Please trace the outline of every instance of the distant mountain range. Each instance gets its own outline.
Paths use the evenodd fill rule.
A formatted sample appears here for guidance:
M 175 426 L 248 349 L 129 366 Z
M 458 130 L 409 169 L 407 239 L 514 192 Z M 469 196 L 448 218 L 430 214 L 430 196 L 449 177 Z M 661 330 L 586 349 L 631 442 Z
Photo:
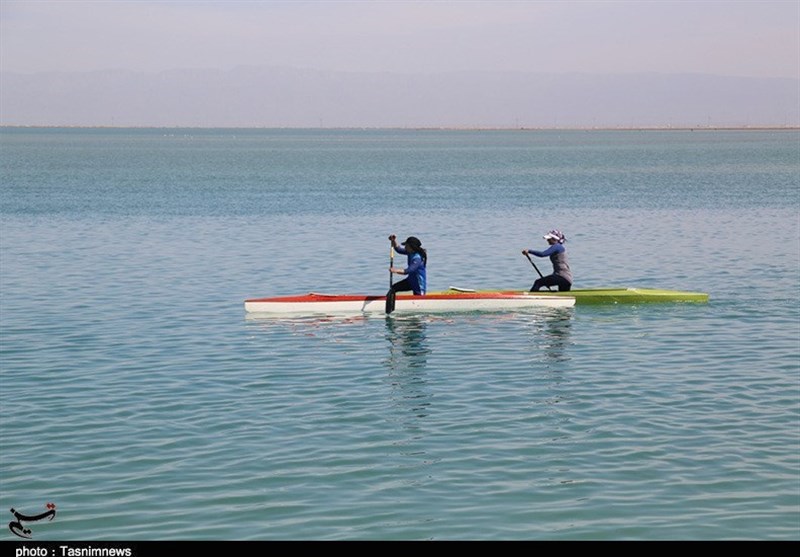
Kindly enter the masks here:
M 641 73 L 609 75 L 494 72 L 455 72 L 438 74 L 356 73 L 277 67 L 239 67 L 231 70 L 183 69 L 153 73 L 122 71 L 28 74 L 0 72 L 0 126 L 233 127 L 293 127 L 508 128 L 679 127 L 795 127 L 800 125 L 800 80 L 785 78 L 756 78 L 690 74 Z

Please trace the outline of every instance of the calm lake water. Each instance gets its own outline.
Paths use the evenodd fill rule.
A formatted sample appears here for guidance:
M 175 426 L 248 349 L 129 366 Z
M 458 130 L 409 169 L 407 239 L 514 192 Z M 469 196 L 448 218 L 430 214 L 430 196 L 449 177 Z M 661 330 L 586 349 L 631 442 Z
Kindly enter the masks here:
M 800 131 L 695 131 L 103 130 L 5 128 L 0 137 L 0 507 L 36 515 L 55 502 L 55 520 L 30 524 L 35 540 L 506 539 L 800 539 Z M 587 307 L 521 312 L 382 317 L 247 319 L 244 298 L 311 292 L 384 293 L 388 285 L 388 234 L 419 236 L 429 253 L 429 288 L 528 288 L 537 275 L 520 250 L 547 246 L 541 236 L 552 227 L 563 230 L 577 286 L 634 286 L 707 291 L 710 303 Z

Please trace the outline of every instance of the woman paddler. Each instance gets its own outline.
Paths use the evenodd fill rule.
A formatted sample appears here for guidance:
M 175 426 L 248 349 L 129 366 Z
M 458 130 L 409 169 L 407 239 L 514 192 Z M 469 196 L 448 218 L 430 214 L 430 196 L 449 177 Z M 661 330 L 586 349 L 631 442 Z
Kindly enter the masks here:
M 407 256 L 407 266 L 403 268 L 390 267 L 390 272 L 395 274 L 404 275 L 408 278 L 393 284 L 390 291 L 395 293 L 402 291 L 412 291 L 414 295 L 425 295 L 426 291 L 426 276 L 427 254 L 426 250 L 422 248 L 420 240 L 413 236 L 408 237 L 400 246 L 396 240 L 395 234 L 388 236 L 392 246 L 396 252 Z
M 549 246 L 546 250 L 542 251 L 526 249 L 521 252 L 526 255 L 531 254 L 538 257 L 549 257 L 553 266 L 553 274 L 541 277 L 535 281 L 530 290 L 531 292 L 538 291 L 543 287 L 558 286 L 558 291 L 570 291 L 572 285 L 573 279 L 564 245 L 566 238 L 559 230 L 551 230 L 542 237 L 548 242 Z

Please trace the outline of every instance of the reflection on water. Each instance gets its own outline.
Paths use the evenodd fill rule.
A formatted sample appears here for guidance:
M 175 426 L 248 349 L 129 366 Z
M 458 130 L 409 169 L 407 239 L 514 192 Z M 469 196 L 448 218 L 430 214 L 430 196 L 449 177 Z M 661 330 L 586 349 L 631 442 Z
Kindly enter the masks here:
M 535 350 L 534 354 L 537 361 L 543 360 L 547 363 L 567 362 L 571 359 L 568 349 L 571 343 L 571 335 L 573 311 L 554 308 L 553 311 L 532 322 L 530 327 L 531 335 L 531 342 Z
M 427 328 L 427 322 L 420 316 L 386 317 L 386 337 L 389 342 L 389 355 L 388 362 L 391 370 L 395 372 L 417 368 L 425 369 L 427 362 L 427 356 L 431 353 L 426 336 Z
M 358 323 L 362 323 L 367 320 L 367 316 L 363 314 L 359 314 L 327 315 L 323 314 L 317 315 L 285 315 L 265 313 L 251 312 L 244 315 L 246 322 L 258 324 L 285 326 L 295 326 L 299 327 L 306 326 L 319 326 L 343 324 Z
M 385 361 L 392 390 L 392 397 L 395 403 L 408 409 L 414 418 L 422 418 L 427 415 L 431 395 L 426 389 L 426 378 L 427 359 L 431 351 L 427 336 L 427 321 L 421 316 L 395 316 L 386 318 L 386 338 L 388 342 L 389 354 Z

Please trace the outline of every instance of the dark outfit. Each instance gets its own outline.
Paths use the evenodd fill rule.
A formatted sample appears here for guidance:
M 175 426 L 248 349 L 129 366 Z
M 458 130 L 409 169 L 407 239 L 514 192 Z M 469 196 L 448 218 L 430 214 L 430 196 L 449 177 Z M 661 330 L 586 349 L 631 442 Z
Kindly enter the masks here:
M 395 292 L 404 291 L 412 291 L 414 295 L 424 295 L 426 291 L 426 263 L 420 252 L 409 253 L 404 247 L 398 246 L 394 249 L 399 253 L 408 256 L 408 262 L 405 271 L 407 278 L 392 285 L 391 290 Z
M 549 257 L 553 266 L 553 274 L 537 279 L 534 283 L 530 291 L 538 291 L 543 287 L 558 286 L 559 291 L 567 291 L 571 290 L 573 278 L 568 261 L 565 248 L 560 242 L 552 245 L 544 251 L 528 250 L 528 253 L 532 254 L 538 257 Z

